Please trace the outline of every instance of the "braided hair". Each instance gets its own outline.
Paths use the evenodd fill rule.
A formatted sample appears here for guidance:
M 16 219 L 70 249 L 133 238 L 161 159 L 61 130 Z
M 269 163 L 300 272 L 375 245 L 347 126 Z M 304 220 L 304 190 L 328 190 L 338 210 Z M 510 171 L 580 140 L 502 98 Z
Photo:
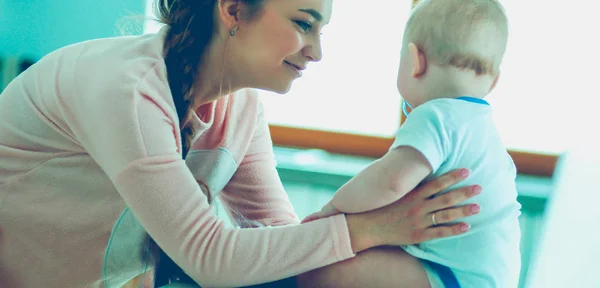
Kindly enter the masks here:
M 194 85 L 200 74 L 199 68 L 204 55 L 217 30 L 215 15 L 216 6 L 220 0 L 156 0 L 155 4 L 158 20 L 169 27 L 168 28 L 163 48 L 169 84 L 180 125 L 180 134 L 182 150 L 182 156 L 184 160 L 190 149 L 195 132 L 192 120 L 194 103 Z M 195 283 L 156 243 L 152 238 L 148 236 L 149 251 L 153 251 L 158 257 L 155 273 L 155 287 L 160 287 L 175 281 L 182 283 Z M 264 0 L 239 0 L 240 4 L 245 4 L 248 19 L 258 14 L 262 7 Z M 210 204 L 212 201 L 208 187 L 204 182 L 199 182 Z M 234 36 L 235 32 L 229 35 Z

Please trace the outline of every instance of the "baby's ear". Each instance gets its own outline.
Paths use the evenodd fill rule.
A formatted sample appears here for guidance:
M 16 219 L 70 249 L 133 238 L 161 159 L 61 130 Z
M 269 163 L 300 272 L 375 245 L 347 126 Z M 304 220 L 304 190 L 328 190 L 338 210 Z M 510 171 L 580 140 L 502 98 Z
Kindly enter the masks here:
M 410 57 L 412 65 L 412 77 L 418 78 L 425 74 L 427 67 L 427 60 L 425 55 L 422 50 L 419 49 L 417 45 L 412 42 L 408 44 L 408 50 Z
M 500 76 L 500 72 L 498 72 L 498 73 L 495 77 L 493 82 L 488 93 L 492 91 L 496 86 L 498 82 Z

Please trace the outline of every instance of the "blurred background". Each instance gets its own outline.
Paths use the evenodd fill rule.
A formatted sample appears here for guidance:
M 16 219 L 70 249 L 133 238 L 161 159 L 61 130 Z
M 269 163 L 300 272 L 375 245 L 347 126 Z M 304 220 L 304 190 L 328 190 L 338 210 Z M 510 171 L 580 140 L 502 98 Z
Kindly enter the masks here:
M 411 0 L 388 0 L 378 1 L 334 0 L 334 13 L 330 24 L 323 32 L 324 59 L 319 63 L 312 63 L 303 77 L 295 83 L 291 93 L 283 96 L 261 91 L 271 128 L 280 175 L 298 215 L 302 218 L 320 208 L 340 186 L 378 157 L 384 154 L 392 142 L 392 137 L 402 121 L 401 99 L 396 90 L 396 78 L 403 27 L 413 4 Z M 532 250 L 538 245 L 546 204 L 552 192 L 555 167 L 560 156 L 580 134 L 595 134 L 598 130 L 590 117 L 596 113 L 595 105 L 586 105 L 599 96 L 597 92 L 584 91 L 581 84 L 595 80 L 593 72 L 583 71 L 579 67 L 595 66 L 599 54 L 585 51 L 589 46 L 580 44 L 582 40 L 596 37 L 589 25 L 583 4 L 574 4 L 578 1 L 504 0 L 510 24 L 510 37 L 499 84 L 488 99 L 494 110 L 497 125 L 519 171 L 517 182 L 519 200 L 523 206 L 521 219 L 523 264 L 522 282 L 526 279 Z M 48 53 L 63 46 L 90 39 L 127 34 L 154 33 L 161 27 L 153 23 L 149 0 L 62 1 L 58 0 L 0 0 L 0 91 L 23 70 Z M 305 117 L 307 110 L 312 117 Z

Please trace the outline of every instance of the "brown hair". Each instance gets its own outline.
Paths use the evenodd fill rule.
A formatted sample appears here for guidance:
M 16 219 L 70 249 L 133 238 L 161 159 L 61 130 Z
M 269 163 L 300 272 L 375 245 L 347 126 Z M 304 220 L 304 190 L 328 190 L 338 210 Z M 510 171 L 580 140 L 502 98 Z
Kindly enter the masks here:
M 194 85 L 200 74 L 198 70 L 204 55 L 218 28 L 215 13 L 216 6 L 220 0 L 154 0 L 155 12 L 159 22 L 168 26 L 166 37 L 163 48 L 169 84 L 179 121 L 181 134 L 182 158 L 185 158 L 191 147 L 195 129 L 190 120 L 193 114 L 194 100 L 193 96 Z M 155 286 L 159 287 L 174 281 L 185 283 L 195 283 L 178 265 L 174 263 L 154 241 L 149 237 L 149 246 L 147 252 L 154 251 L 158 256 L 155 273 Z M 239 4 L 244 4 L 244 11 L 248 19 L 254 17 L 262 8 L 264 0 L 239 0 Z M 212 202 L 209 189 L 205 183 L 199 182 L 207 196 L 208 202 Z

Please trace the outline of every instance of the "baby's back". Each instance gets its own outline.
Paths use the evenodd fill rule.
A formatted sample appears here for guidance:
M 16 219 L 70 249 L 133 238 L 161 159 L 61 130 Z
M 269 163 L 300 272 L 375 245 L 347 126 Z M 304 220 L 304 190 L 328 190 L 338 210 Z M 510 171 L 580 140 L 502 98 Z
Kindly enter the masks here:
M 482 186 L 484 192 L 462 204 L 477 203 L 481 208 L 480 214 L 463 219 L 472 227 L 468 233 L 450 238 L 430 241 L 417 245 L 406 247 L 407 252 L 417 257 L 435 262 L 450 267 L 458 279 L 462 287 L 517 287 L 520 270 L 520 230 L 518 220 L 521 205 L 517 202 L 516 177 L 516 168 L 503 143 L 498 132 L 493 123 L 491 109 L 487 104 L 451 99 L 439 99 L 423 105 L 422 109 L 434 109 L 436 114 L 442 116 L 443 127 L 439 128 L 448 149 L 444 159 L 431 177 L 436 177 L 458 168 L 468 168 L 471 172 L 469 178 L 458 185 L 462 186 L 478 184 Z

